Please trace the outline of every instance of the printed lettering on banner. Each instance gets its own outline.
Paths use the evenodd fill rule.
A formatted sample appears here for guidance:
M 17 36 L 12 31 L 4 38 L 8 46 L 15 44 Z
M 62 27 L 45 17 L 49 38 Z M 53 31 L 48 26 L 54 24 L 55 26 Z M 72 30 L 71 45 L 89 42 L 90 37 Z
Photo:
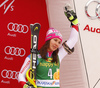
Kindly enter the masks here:
M 10 46 L 6 46 L 4 49 L 5 54 L 9 55 L 13 55 L 23 57 L 26 53 L 25 49 L 23 48 L 16 47 Z
M 100 1 L 98 0 L 90 0 L 86 3 L 85 8 L 85 12 L 88 17 L 93 20 L 97 18 L 100 19 L 100 11 L 99 13 L 100 5 Z M 92 2 L 93 3 L 94 2 L 98 4 L 97 5 L 95 9 L 95 16 L 90 15 L 88 12 L 89 12 L 88 9 Z M 92 8 L 91 7 L 91 9 L 92 9 Z
M 10 84 L 11 82 L 9 81 L 13 80 L 17 80 L 18 78 L 19 72 L 10 70 L 4 69 L 1 71 L 1 76 L 3 79 L 2 78 L 1 83 L 6 84 Z M 5 81 L 5 79 L 6 79 L 6 80 Z M 7 81 L 7 79 L 8 79 L 8 80 Z
M 86 78 L 86 82 L 88 86 L 88 87 L 85 88 L 99 88 L 100 86 L 100 74 L 99 76 L 100 70 L 100 62 L 99 64 L 100 60 L 100 53 L 99 55 L 100 47 L 100 0 L 87 0 L 81 1 L 83 0 L 79 1 L 81 0 L 75 0 L 76 8 L 79 20 L 79 28 L 80 36 L 82 47 L 81 47 L 83 52 L 82 53 L 84 61 L 84 65 L 86 74 L 87 75 L 83 77 Z M 83 4 L 80 6 L 78 5 Z
M 21 33 L 25 34 L 28 33 L 29 29 L 30 28 L 26 25 L 21 24 L 17 23 L 10 22 L 9 24 L 8 22 L 7 28 L 11 33 L 11 31 L 15 33 L 16 34 L 8 33 L 7 36 L 16 37 L 17 36 L 16 33 Z
M 15 0 L 4 0 L 2 3 L 0 3 L 0 10 L 2 6 L 4 10 L 4 14 L 6 14 L 9 9 L 10 11 L 14 11 L 14 7 L 13 4 L 15 2 Z M 11 1 L 9 2 L 9 1 Z M 9 3 L 9 4 L 8 4 Z M 7 4 L 7 5 L 6 5 Z
M 18 79 L 18 76 L 19 72 L 10 70 L 4 69 L 3 71 L 2 69 L 1 75 L 3 78 L 14 79 Z

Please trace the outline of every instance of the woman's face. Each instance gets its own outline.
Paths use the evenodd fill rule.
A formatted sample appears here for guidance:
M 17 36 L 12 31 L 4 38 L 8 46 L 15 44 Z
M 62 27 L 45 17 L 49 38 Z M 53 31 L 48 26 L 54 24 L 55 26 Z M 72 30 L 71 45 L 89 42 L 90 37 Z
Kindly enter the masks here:
M 48 49 L 48 51 L 55 51 L 58 47 L 59 49 L 60 43 L 61 45 L 61 40 L 58 38 L 54 38 L 50 40 L 50 45 Z

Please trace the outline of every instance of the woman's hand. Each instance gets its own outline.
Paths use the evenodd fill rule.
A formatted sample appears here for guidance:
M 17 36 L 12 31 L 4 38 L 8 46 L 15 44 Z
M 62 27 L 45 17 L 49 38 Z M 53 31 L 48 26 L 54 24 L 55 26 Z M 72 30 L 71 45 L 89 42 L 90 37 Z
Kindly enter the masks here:
M 64 8 L 64 11 L 65 15 L 71 23 L 73 25 L 79 24 L 78 23 L 78 21 L 76 13 L 71 9 L 70 5 L 66 5 Z

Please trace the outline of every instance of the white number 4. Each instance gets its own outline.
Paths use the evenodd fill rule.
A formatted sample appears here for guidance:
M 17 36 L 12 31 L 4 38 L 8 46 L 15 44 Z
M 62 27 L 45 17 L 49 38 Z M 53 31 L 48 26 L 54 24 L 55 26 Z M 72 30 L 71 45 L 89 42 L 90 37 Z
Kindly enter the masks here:
M 53 75 L 52 74 L 52 69 L 50 68 L 48 72 L 48 77 L 49 75 L 51 80 Z

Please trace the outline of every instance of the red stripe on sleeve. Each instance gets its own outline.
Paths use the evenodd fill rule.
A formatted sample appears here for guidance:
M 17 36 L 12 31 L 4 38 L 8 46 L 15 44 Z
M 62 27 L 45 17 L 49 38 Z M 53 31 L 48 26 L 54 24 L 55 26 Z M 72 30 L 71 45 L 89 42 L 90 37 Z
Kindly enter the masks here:
M 72 28 L 75 28 L 78 32 L 78 24 L 76 25 L 72 25 Z

